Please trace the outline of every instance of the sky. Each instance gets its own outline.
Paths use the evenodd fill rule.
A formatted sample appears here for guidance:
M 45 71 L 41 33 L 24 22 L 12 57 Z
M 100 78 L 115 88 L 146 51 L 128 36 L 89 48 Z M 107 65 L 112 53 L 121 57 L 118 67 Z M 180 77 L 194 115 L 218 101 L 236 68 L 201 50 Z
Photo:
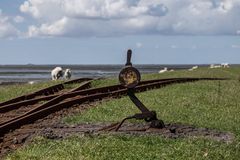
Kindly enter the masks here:
M 225 62 L 239 64 L 240 62 L 240 0 L 129 0 L 0 0 L 0 64 L 121 64 L 125 63 L 127 49 L 133 49 L 133 63 L 138 64 L 216 64 Z

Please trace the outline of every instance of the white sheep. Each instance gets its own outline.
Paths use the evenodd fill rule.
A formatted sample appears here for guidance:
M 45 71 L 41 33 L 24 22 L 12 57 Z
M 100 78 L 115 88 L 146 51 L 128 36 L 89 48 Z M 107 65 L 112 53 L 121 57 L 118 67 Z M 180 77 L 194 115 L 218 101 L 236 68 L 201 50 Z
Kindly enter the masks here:
M 162 73 L 167 72 L 167 67 L 163 68 L 165 69 L 159 71 L 159 73 Z
M 217 65 L 211 64 L 210 67 L 211 69 L 216 68 L 221 68 L 221 65 Z
M 220 65 L 224 68 L 229 68 L 229 63 L 223 63 Z
M 27 83 L 31 85 L 35 84 L 35 81 L 30 81 Z
M 194 66 L 191 68 L 187 70 L 192 71 L 198 68 L 198 66 Z
M 69 79 L 71 78 L 71 70 L 70 69 L 66 69 L 65 73 L 64 74 L 64 78 L 68 80 Z
M 209 68 L 211 69 L 216 67 L 215 66 L 214 64 L 213 64 L 211 64 Z
M 52 80 L 57 80 L 61 77 L 63 76 L 63 69 L 61 67 L 58 67 L 54 68 L 51 72 Z
M 198 66 L 193 66 L 192 69 L 194 70 L 198 68 Z

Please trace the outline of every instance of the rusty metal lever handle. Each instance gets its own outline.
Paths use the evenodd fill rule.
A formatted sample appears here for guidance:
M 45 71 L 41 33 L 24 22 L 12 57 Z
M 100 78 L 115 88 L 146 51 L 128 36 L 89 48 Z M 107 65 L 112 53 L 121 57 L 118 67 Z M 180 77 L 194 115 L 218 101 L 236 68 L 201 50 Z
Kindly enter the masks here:
M 135 96 L 134 91 L 133 89 L 128 89 L 127 92 L 127 94 L 131 100 L 138 108 L 142 113 L 150 112 L 144 104 Z
M 132 66 L 131 59 L 132 54 L 132 50 L 129 49 L 127 52 L 127 61 L 125 65 L 126 66 Z

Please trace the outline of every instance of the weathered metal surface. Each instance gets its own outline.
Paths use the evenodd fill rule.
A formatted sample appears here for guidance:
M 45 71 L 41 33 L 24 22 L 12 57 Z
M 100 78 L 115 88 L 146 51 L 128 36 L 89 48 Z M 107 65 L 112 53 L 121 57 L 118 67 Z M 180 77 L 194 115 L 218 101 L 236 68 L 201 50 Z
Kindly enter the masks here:
M 130 66 L 126 66 L 126 67 L 122 69 L 119 75 L 119 80 L 120 84 L 124 86 L 125 87 L 129 88 L 133 88 L 137 86 L 137 85 L 140 81 L 141 77 L 139 71 L 135 68 Z
M 119 76 L 119 81 L 121 85 L 127 88 L 133 88 L 137 86 L 141 79 L 141 77 L 140 73 L 137 69 L 133 67 L 131 61 L 132 51 L 130 50 L 128 50 L 127 55 L 127 61 L 124 68 L 120 71 Z
M 141 112 L 128 117 L 122 120 L 121 123 L 118 124 L 115 129 L 117 131 L 126 120 L 131 119 L 135 119 L 144 120 L 148 122 L 151 122 L 151 126 L 157 128 L 165 128 L 164 123 L 163 121 L 158 119 L 155 111 L 150 111 L 134 94 L 136 86 L 140 83 L 141 77 L 140 73 L 136 68 L 132 67 L 131 58 L 132 54 L 132 50 L 128 50 L 127 55 L 127 61 L 125 67 L 126 68 L 123 68 L 119 74 L 119 80 L 120 84 L 127 88 L 127 95 L 128 95 L 130 99 Z
M 17 109 L 23 106 L 36 104 L 37 103 L 41 101 L 44 101 L 49 100 L 57 96 L 58 95 L 48 95 L 50 96 L 39 97 L 41 98 L 36 98 L 28 100 L 21 101 L 19 102 L 13 103 L 6 105 L 0 107 L 0 113 L 4 113 L 12 110 Z

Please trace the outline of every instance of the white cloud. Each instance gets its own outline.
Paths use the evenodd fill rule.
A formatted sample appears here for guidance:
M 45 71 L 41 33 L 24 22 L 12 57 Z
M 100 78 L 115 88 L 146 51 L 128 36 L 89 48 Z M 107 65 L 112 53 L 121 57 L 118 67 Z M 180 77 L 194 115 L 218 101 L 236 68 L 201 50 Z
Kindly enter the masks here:
M 29 35 L 40 36 L 106 36 L 136 34 L 177 34 L 200 35 L 211 35 L 226 34 L 237 35 L 240 27 L 240 0 L 156 0 L 74 0 L 26 0 L 20 7 L 21 12 L 28 14 L 37 20 L 40 25 L 33 24 L 33 26 L 29 27 Z
M 19 33 L 19 32 L 10 22 L 10 18 L 2 13 L 1 9 L 0 11 L 0 38 L 7 38 L 16 37 Z
M 64 34 L 65 32 L 64 33 L 65 27 L 66 24 L 67 26 L 68 19 L 65 17 L 63 17 L 63 18 L 51 24 L 42 24 L 39 28 L 35 26 L 31 26 L 29 27 L 29 31 L 28 33 L 29 37 L 35 37 L 40 35 L 51 36 L 59 36 Z
M 24 17 L 20 16 L 15 16 L 13 20 L 14 20 L 15 23 L 22 23 L 24 21 Z

